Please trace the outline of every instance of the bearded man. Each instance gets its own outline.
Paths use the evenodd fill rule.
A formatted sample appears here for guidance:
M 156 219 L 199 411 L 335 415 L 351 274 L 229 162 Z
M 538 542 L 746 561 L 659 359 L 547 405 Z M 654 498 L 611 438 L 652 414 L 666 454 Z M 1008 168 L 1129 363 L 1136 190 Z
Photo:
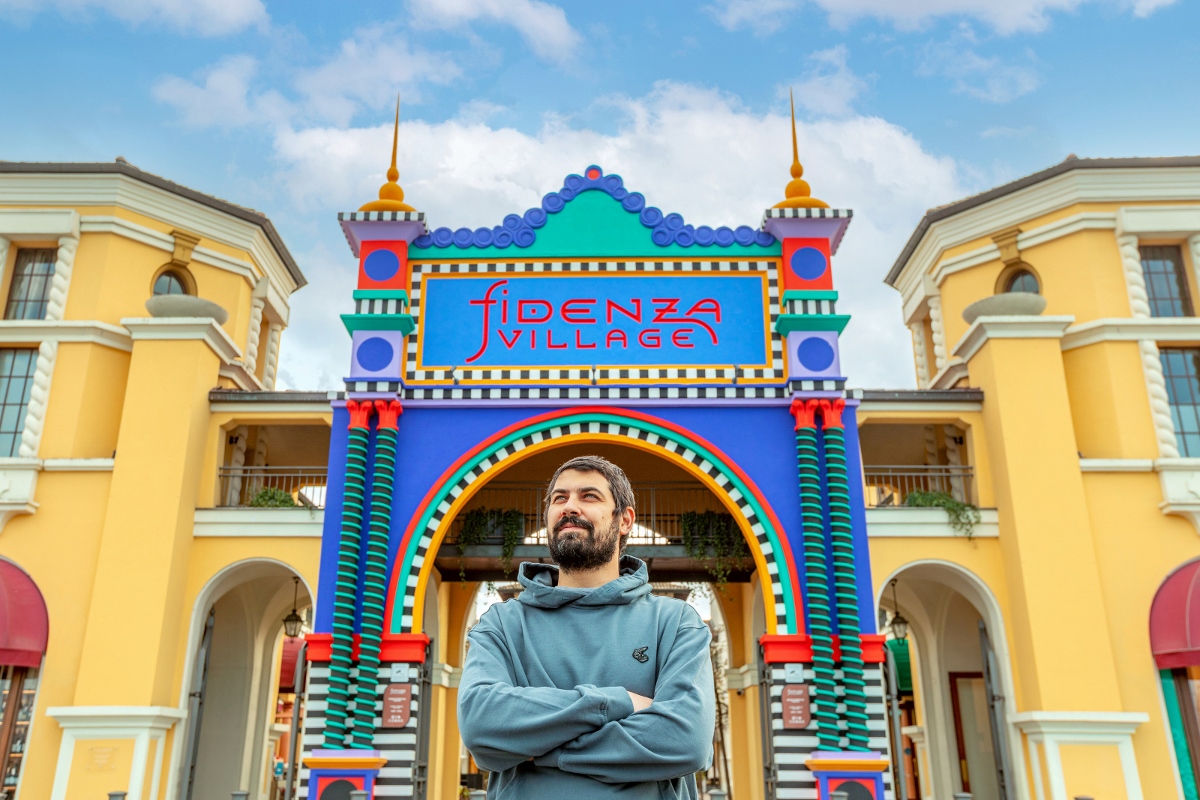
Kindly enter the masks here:
M 715 711 L 709 630 L 691 605 L 651 593 L 646 564 L 623 552 L 635 519 L 633 491 L 622 469 L 601 457 L 582 456 L 563 463 L 549 482 L 545 514 L 550 555 L 558 566 L 521 563 L 519 598 L 489 608 L 468 635 L 469 648 L 459 688 L 458 716 L 462 739 L 480 767 L 490 772 L 487 796 L 490 800 L 584 800 L 612 797 L 646 800 L 698 798 L 694 774 L 711 764 Z

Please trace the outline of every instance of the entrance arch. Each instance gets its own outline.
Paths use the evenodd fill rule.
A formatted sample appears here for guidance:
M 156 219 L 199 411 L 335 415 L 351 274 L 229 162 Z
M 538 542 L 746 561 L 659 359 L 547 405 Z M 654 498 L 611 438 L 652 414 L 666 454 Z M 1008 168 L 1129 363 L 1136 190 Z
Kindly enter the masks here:
M 425 588 L 433 569 L 433 560 L 426 555 L 437 550 L 457 513 L 495 472 L 544 450 L 585 442 L 609 442 L 647 450 L 676 464 L 709 488 L 735 518 L 748 544 L 762 585 L 771 589 L 775 613 L 766 615 L 767 633 L 803 633 L 803 607 L 795 564 L 784 528 L 754 482 L 713 444 L 673 423 L 644 413 L 612 407 L 583 407 L 552 412 L 525 420 L 503 429 L 470 450 L 443 473 L 418 506 L 401 541 L 392 572 L 384 628 L 388 634 L 406 634 L 423 631 Z
M 877 606 L 893 613 L 899 610 L 908 621 L 912 655 L 912 680 L 917 690 L 917 724 L 905 730 L 905 736 L 912 739 L 920 777 L 920 793 L 941 797 L 964 791 L 963 760 L 969 763 L 967 774 L 987 772 L 987 780 L 970 782 L 971 793 L 978 798 L 1004 798 L 993 764 L 996 746 L 1007 752 L 1007 783 L 1016 798 L 1028 796 L 1019 731 L 1006 720 L 1016 712 L 1015 691 L 1002 610 L 990 587 L 975 574 L 955 563 L 938 560 L 924 560 L 902 565 L 882 581 L 877 588 Z M 992 740 L 986 709 L 981 718 L 965 705 L 980 688 L 984 671 L 978 623 L 982 622 L 994 656 L 996 692 L 1003 696 L 1001 743 Z M 895 605 L 890 584 L 897 580 Z M 963 730 L 964 725 L 976 725 L 972 731 Z

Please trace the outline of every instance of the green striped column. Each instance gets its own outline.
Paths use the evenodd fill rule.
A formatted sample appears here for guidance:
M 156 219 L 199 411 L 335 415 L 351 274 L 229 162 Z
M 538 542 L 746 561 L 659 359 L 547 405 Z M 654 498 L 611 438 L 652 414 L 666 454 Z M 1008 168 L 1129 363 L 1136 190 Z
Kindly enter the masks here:
M 361 634 L 351 747 L 358 749 L 373 749 L 374 724 L 380 659 L 380 646 L 387 588 L 386 581 L 388 545 L 396 459 L 397 420 L 402 408 L 398 400 L 374 402 L 379 418 L 375 449 L 363 595 Z
M 829 500 L 836 614 L 839 630 L 848 749 L 854 751 L 869 751 L 864 672 L 856 586 L 856 568 L 853 543 L 845 439 L 840 416 L 845 402 L 838 400 L 833 402 L 822 401 L 824 448 L 827 494 Z
M 803 527 L 805 583 L 807 588 L 808 631 L 812 644 L 815 694 L 813 716 L 817 719 L 819 747 L 823 750 L 838 750 L 840 746 L 828 585 L 818 446 L 815 424 L 816 401 L 793 400 L 791 411 L 796 418 L 797 447 Z
M 350 419 L 337 575 L 334 591 L 334 600 L 329 687 L 324 735 L 324 748 L 337 750 L 344 749 L 348 723 L 350 676 L 353 660 L 353 636 L 363 515 L 368 436 L 368 421 L 372 408 L 370 401 L 361 403 L 349 399 L 346 404 Z

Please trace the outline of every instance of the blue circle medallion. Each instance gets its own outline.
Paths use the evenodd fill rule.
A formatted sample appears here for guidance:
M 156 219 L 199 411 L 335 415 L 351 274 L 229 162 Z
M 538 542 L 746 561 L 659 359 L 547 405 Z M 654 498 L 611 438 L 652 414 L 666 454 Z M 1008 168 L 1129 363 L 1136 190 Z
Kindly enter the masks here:
M 380 337 L 373 337 L 365 340 L 359 345 L 357 352 L 358 363 L 366 370 L 372 372 L 377 372 L 385 368 L 392 362 L 394 355 L 394 349 L 391 343 Z
M 374 251 L 367 256 L 364 262 L 364 271 L 371 280 L 377 282 L 385 282 L 396 276 L 400 268 L 399 260 L 396 254 L 390 250 L 382 249 Z
M 815 248 L 811 247 L 803 247 L 797 249 L 790 258 L 790 266 L 795 275 L 803 280 L 810 281 L 821 277 L 826 271 L 828 265 L 825 255 Z
M 814 373 L 824 372 L 833 364 L 835 357 L 835 352 L 832 346 L 824 339 L 814 336 L 802 340 L 797 349 L 797 356 L 802 366 Z

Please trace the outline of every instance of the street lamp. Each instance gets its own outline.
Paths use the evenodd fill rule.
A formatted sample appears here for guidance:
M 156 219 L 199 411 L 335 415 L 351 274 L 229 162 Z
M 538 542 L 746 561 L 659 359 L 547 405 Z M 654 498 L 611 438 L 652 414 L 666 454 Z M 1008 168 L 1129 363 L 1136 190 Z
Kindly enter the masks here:
M 899 640 L 906 640 L 908 629 L 908 621 L 900 612 L 896 598 L 896 589 L 897 579 L 891 580 L 891 586 L 893 593 L 893 606 L 895 610 L 890 623 L 890 628 L 895 638 Z
M 294 593 L 293 608 L 289 614 L 283 619 L 283 624 L 286 636 L 293 638 L 299 636 L 303 623 L 303 619 L 297 612 L 297 603 L 299 578 L 294 576 Z

